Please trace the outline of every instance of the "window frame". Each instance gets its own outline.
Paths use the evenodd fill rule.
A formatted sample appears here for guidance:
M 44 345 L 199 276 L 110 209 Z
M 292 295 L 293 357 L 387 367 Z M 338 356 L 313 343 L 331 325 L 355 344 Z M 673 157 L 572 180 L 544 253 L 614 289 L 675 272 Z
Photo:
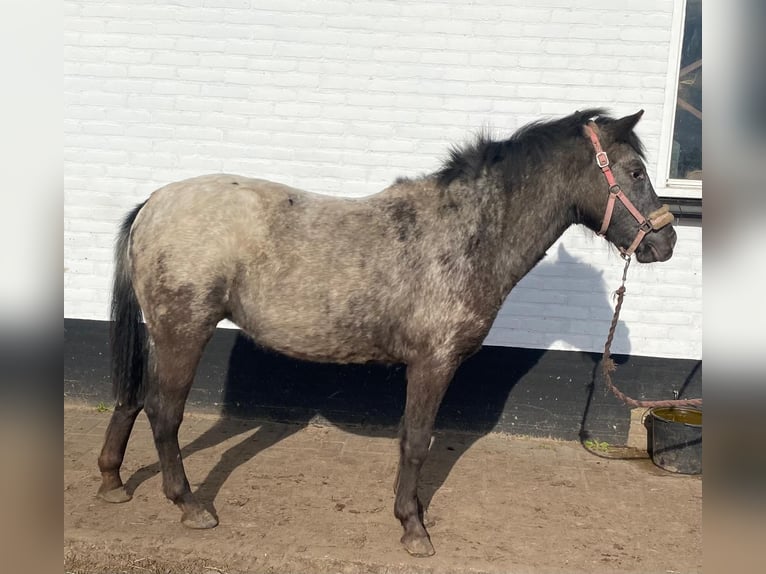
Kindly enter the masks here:
M 668 70 L 664 110 L 656 174 L 661 182 L 661 194 L 664 197 L 702 200 L 702 191 L 704 176 L 702 180 L 673 179 L 669 178 L 673 136 L 677 107 L 678 84 L 687 4 L 687 0 L 676 0 L 674 4 L 668 63 Z

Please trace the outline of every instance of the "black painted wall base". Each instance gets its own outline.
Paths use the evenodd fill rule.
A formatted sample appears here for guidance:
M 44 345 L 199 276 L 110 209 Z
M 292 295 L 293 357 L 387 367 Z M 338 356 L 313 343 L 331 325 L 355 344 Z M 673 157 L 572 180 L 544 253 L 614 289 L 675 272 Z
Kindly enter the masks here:
M 487 433 L 492 431 L 573 440 L 593 438 L 613 444 L 626 443 L 631 410 L 606 391 L 599 378 L 593 385 L 600 354 L 501 347 L 485 347 L 461 366 L 445 397 L 437 421 L 437 428 Z M 284 422 L 305 423 L 319 418 L 336 425 L 397 427 L 404 407 L 405 381 L 403 366 L 317 364 L 299 361 L 259 349 L 237 331 L 219 328 L 205 350 L 186 408 L 214 408 L 226 414 Z M 65 319 L 64 370 L 64 394 L 68 397 L 94 402 L 112 403 L 109 375 L 109 322 Z M 682 397 L 701 397 L 701 361 L 633 356 L 613 356 L 619 368 L 613 378 L 622 391 L 635 398 L 668 399 L 678 390 Z

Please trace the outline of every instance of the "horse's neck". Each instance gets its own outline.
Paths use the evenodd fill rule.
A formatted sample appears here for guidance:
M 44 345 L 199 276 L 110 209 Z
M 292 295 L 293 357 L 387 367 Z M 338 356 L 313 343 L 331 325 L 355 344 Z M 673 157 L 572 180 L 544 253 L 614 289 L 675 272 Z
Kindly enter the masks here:
M 505 221 L 501 228 L 501 235 L 496 244 L 499 251 L 495 253 L 494 278 L 503 299 L 517 283 L 523 277 L 544 257 L 547 251 L 573 222 L 573 214 L 569 199 L 570 190 L 563 181 L 557 186 L 555 182 L 536 181 L 531 178 L 516 185 L 512 190 L 504 192 L 505 212 Z

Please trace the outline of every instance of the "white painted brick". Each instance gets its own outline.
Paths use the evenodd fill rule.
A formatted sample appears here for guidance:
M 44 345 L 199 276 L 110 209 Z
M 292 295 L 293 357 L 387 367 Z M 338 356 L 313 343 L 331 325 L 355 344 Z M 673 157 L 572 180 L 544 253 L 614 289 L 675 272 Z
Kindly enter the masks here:
M 132 164 L 143 166 L 152 166 L 159 167 L 176 166 L 178 163 L 178 157 L 171 153 L 162 153 L 155 151 L 148 153 L 142 153 L 138 152 L 130 154 L 130 160 Z
M 101 107 L 72 105 L 67 102 L 65 106 L 66 112 L 68 117 L 79 122 L 86 120 L 104 120 L 107 116 L 105 108 Z M 112 101 L 121 103 L 124 102 L 125 97 L 117 96 Z
M 90 33 L 80 33 L 78 37 L 79 45 L 82 46 L 105 47 L 122 47 L 128 45 L 128 36 L 124 35 L 109 33 L 94 34 Z
M 79 259 L 68 259 L 65 255 L 64 262 L 64 271 L 66 274 L 87 275 L 91 275 L 95 272 L 97 263 L 78 258 Z
M 82 7 L 78 3 L 74 2 L 67 2 L 69 1 L 63 3 L 63 13 L 66 18 L 80 15 L 82 11 Z
M 611 312 L 608 317 L 601 317 L 585 321 L 573 321 L 570 327 L 571 332 L 578 333 L 587 334 L 594 337 L 603 337 L 605 340 L 609 330 L 611 322 Z
M 172 104 L 168 107 L 156 108 L 157 109 L 166 110 L 195 111 L 199 112 L 214 111 L 222 111 L 224 107 L 224 101 L 208 98 L 195 98 L 182 96 L 178 96 L 172 100 Z M 147 108 L 152 107 L 147 105 Z
M 558 55 L 587 55 L 595 53 L 595 43 L 591 42 L 574 42 L 558 39 L 550 39 L 545 41 L 541 47 L 544 53 Z
M 65 145 L 65 315 L 103 320 L 108 314 L 108 281 L 115 228 L 125 212 L 166 182 L 218 170 L 271 178 L 318 192 L 359 196 L 375 192 L 400 175 L 417 175 L 437 168 L 451 143 L 467 141 L 481 127 L 503 138 L 528 121 L 592 105 L 605 105 L 617 113 L 648 110 L 639 130 L 653 159 L 658 155 L 665 94 L 673 3 L 669 0 L 583 0 L 574 5 L 568 0 L 459 2 L 446 0 L 409 2 L 333 0 L 293 4 L 275 0 L 174 0 L 168 3 L 115 0 L 109 3 L 75 0 L 65 3 L 64 57 Z M 486 342 L 493 344 L 599 351 L 614 307 L 609 295 L 619 283 L 621 259 L 595 234 L 573 227 L 508 298 Z M 701 229 L 678 227 L 679 241 L 675 257 L 664 264 L 631 268 L 628 293 L 614 351 L 661 356 L 701 357 Z
M 223 171 L 222 166 L 222 160 L 208 156 L 196 155 L 194 156 L 185 156 L 180 158 L 177 163 L 178 167 L 183 169 L 184 168 L 200 173 L 213 172 L 219 172 Z
M 142 36 L 130 36 L 118 45 L 138 49 L 143 49 L 155 51 L 174 50 L 175 39 L 168 36 L 159 36 L 155 35 L 147 36 Z
M 70 17 L 66 19 L 66 30 L 70 32 L 77 32 L 100 33 L 105 31 L 105 22 L 98 20 L 87 18 Z
M 152 138 L 152 139 L 161 138 L 170 138 L 174 137 L 175 133 L 174 129 L 169 126 L 154 122 L 155 123 L 147 123 L 131 124 L 126 127 L 126 135 L 130 136 Z
M 178 95 L 193 96 L 200 95 L 203 91 L 201 85 L 196 83 L 164 80 L 160 80 L 153 83 L 152 93 L 162 95 Z
M 110 136 L 121 135 L 125 133 L 125 128 L 124 124 L 112 122 L 90 122 L 83 127 L 83 130 L 90 134 L 105 136 Z
M 180 21 L 194 21 L 215 22 L 220 21 L 225 13 L 223 10 L 202 8 L 202 6 L 207 3 L 200 0 L 174 0 L 169 4 L 184 6 L 186 10 L 178 10 L 174 12 L 174 18 Z
M 105 32 L 112 34 L 115 33 L 125 33 L 133 35 L 149 35 L 158 32 L 161 26 L 151 22 L 128 19 L 110 19 L 105 26 Z
M 227 47 L 228 41 L 221 39 L 208 38 L 200 37 L 180 37 L 173 40 L 175 50 L 190 52 L 215 52 L 220 53 L 224 52 Z
M 85 62 L 102 62 L 106 56 L 107 50 L 108 49 L 104 48 L 83 47 L 69 45 L 64 47 L 64 61 L 71 65 L 78 65 Z
M 249 9 L 251 6 L 251 0 L 205 0 L 205 5 L 214 8 L 230 8 Z
M 562 350 L 576 351 L 584 348 L 588 348 L 594 346 L 594 337 L 588 335 L 576 334 L 571 334 L 571 333 L 561 340 L 551 341 L 550 346 L 557 349 Z
M 128 94 L 127 99 L 127 105 L 132 108 L 146 109 L 151 110 L 167 110 L 174 109 L 176 101 L 175 98 L 157 95 Z M 119 94 L 114 95 L 119 97 Z
M 90 288 L 102 290 L 111 288 L 111 279 L 107 276 L 100 276 L 95 274 L 83 275 L 85 274 L 67 273 L 64 278 L 64 286 L 67 288 L 72 288 L 76 289 L 81 288 Z

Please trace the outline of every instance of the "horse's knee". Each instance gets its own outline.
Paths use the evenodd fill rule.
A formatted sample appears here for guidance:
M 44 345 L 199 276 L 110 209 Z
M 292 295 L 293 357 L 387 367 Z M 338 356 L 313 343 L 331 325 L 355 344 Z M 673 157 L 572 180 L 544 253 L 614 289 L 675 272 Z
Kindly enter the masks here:
M 427 456 L 429 450 L 431 438 L 429 433 L 408 433 L 401 439 L 400 446 L 402 460 L 414 465 L 418 466 L 422 464 Z

